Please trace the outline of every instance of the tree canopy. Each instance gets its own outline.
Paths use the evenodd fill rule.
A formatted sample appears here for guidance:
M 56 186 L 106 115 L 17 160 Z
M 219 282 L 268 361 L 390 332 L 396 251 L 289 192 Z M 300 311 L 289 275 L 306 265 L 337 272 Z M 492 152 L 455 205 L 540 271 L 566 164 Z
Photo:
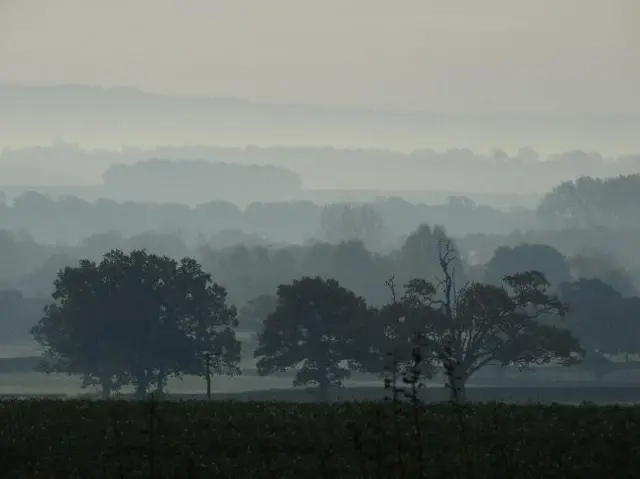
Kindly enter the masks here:
M 542 273 L 535 271 L 524 272 L 506 276 L 503 285 L 498 286 L 486 283 L 469 282 L 461 286 L 456 283 L 451 269 L 457 256 L 450 242 L 441 243 L 439 261 L 442 273 L 436 284 L 420 278 L 414 278 L 407 285 L 406 292 L 402 300 L 405 318 L 409 318 L 411 324 L 421 326 L 416 330 L 426 361 L 440 368 L 444 373 L 453 398 L 460 400 L 465 400 L 465 384 L 470 377 L 481 368 L 492 362 L 521 367 L 558 361 L 564 364 L 571 364 L 580 358 L 582 351 L 578 342 L 568 330 L 549 324 L 549 320 L 566 315 L 567 306 L 548 291 L 549 284 Z
M 513 247 L 503 246 L 497 248 L 492 258 L 486 265 L 486 281 L 493 284 L 500 284 L 505 277 L 521 272 L 534 270 L 542 272 L 553 287 L 571 280 L 571 273 L 566 259 L 557 249 L 545 244 L 521 244 Z
M 639 227 L 638 219 L 635 206 L 640 198 L 640 174 L 632 174 L 602 179 L 603 178 L 582 177 L 574 181 L 563 182 L 543 197 L 537 209 L 538 216 L 546 226 L 562 228 L 574 226 L 583 227 L 595 226 L 624 227 Z
M 234 329 L 237 325 L 236 308 L 226 304 L 225 288 L 211 282 L 211 278 L 193 259 L 187 258 L 179 261 L 138 250 L 128 254 L 113 249 L 98 263 L 83 259 L 77 267 L 66 267 L 59 272 L 50 304 L 45 309 L 45 315 L 32 330 L 35 339 L 43 346 L 47 359 L 45 371 L 84 375 L 86 384 L 96 383 L 101 385 L 104 397 L 126 384 L 133 384 L 141 397 L 153 386 L 162 392 L 168 378 L 186 373 L 204 374 L 203 357 L 212 354 L 219 358 L 226 373 L 236 373 L 240 355 L 240 344 L 235 338 Z
M 317 387 L 319 397 L 324 400 L 329 399 L 330 388 L 342 386 L 343 380 L 350 377 L 352 369 L 365 369 L 371 362 L 370 347 L 361 333 L 370 317 L 370 312 L 363 298 L 344 288 L 336 280 L 304 277 L 278 287 L 276 309 L 265 319 L 263 331 L 259 335 L 259 344 L 253 355 L 258 359 L 257 366 L 259 374 L 266 375 L 279 371 L 296 370 L 293 386 L 308 385 Z

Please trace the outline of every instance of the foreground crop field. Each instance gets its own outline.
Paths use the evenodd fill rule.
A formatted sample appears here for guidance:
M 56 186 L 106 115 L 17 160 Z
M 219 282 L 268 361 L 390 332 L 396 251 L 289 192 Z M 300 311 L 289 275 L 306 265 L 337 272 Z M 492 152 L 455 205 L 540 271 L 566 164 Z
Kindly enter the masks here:
M 433 405 L 419 411 L 409 408 L 395 415 L 392 406 L 372 403 L 324 405 L 280 403 L 185 402 L 63 401 L 43 400 L 39 401 L 6 401 L 0 403 L 0 469 L 3 477 L 88 478 L 92 477 L 323 478 L 431 477 L 444 478 L 533 478 L 636 477 L 640 466 L 640 408 L 581 406 L 520 406 L 488 405 L 457 408 L 447 405 Z

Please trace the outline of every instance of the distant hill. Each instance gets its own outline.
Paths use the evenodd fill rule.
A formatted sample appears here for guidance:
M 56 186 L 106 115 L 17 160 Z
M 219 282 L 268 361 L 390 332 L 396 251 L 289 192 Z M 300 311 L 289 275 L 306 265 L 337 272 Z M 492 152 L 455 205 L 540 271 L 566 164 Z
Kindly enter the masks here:
M 447 151 L 417 150 L 407 154 L 395 150 L 304 147 L 231 147 L 209 146 L 109 149 L 87 150 L 74 145 L 61 143 L 55 146 L 0 150 L 0 190 L 9 200 L 29 189 L 57 196 L 71 194 L 85 199 L 110 198 L 120 200 L 169 201 L 192 204 L 218 199 L 225 199 L 242 205 L 255 201 L 309 200 L 321 203 L 337 201 L 372 201 L 379 196 L 394 196 L 417 202 L 442 203 L 449 195 L 465 195 L 479 203 L 502 207 L 535 205 L 542 194 L 564 181 L 572 181 L 581 176 L 602 177 L 640 173 L 640 154 L 609 157 L 580 150 L 544 157 L 533 150 L 524 148 L 512 156 L 500 151 L 485 155 L 466 149 L 452 149 Z M 148 162 L 155 158 L 165 161 Z
M 56 138 L 87 146 L 118 147 L 125 145 L 149 148 L 158 145 L 208 144 L 242 146 L 253 144 L 264 146 L 315 146 L 393 148 L 408 151 L 418 148 L 444 149 L 458 147 L 487 150 L 495 146 L 511 149 L 527 145 L 549 151 L 557 151 L 577 148 L 604 151 L 640 151 L 640 138 L 636 133 L 640 125 L 640 117 L 598 117 L 537 115 L 525 114 L 456 116 L 443 114 L 407 111 L 387 111 L 302 105 L 265 104 L 230 98 L 179 97 L 147 93 L 134 88 L 109 88 L 75 85 L 45 86 L 0 85 L 0 148 L 47 144 Z

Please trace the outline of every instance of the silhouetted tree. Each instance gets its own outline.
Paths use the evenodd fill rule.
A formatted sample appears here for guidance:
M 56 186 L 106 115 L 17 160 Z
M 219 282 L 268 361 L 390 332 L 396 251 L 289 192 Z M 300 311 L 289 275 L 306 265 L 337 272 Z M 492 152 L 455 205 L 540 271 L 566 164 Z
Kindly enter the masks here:
M 407 284 L 404 298 L 405 314 L 413 324 L 421 324 L 421 329 L 417 331 L 426 359 L 444 370 L 453 400 L 464 401 L 466 397 L 465 384 L 474 373 L 491 362 L 522 367 L 558 360 L 565 364 L 572 364 L 582 351 L 578 342 L 568 331 L 539 321 L 541 317 L 564 317 L 567 307 L 556 297 L 548 293 L 549 284 L 542 273 L 533 271 L 511 275 L 504 278 L 505 285 L 499 286 L 481 283 L 468 283 L 462 286 L 456 284 L 453 268 L 456 256 L 451 243 L 446 241 L 441 244 L 439 262 L 443 277 L 435 284 L 422 279 L 413 279 Z
M 211 275 L 203 271 L 201 265 L 191 258 L 184 258 L 179 264 L 175 279 L 176 284 L 171 292 L 175 295 L 176 311 L 181 328 L 191 342 L 190 350 L 195 352 L 196 363 L 194 370 L 187 370 L 183 372 L 194 372 L 205 377 L 209 390 L 210 377 L 212 373 L 231 376 L 241 374 L 239 365 L 241 358 L 241 343 L 236 339 L 235 331 L 238 327 L 237 310 L 235 306 L 227 304 L 227 293 L 224 287 L 212 282 Z
M 401 284 L 406 284 L 411 278 L 425 278 L 429 282 L 441 274 L 441 268 L 438 260 L 440 247 L 443 242 L 450 242 L 453 248 L 455 245 L 442 227 L 438 226 L 432 228 L 428 225 L 422 223 L 414 232 L 409 235 L 396 255 L 396 274 Z M 464 282 L 464 266 L 459 256 L 455 256 L 451 261 L 451 273 L 459 284 Z
M 579 339 L 587 354 L 587 361 L 584 366 L 592 370 L 598 380 L 616 367 L 605 363 L 613 356 L 625 354 L 628 359 L 630 355 L 640 352 L 640 310 L 637 298 L 625 298 L 609 284 L 597 279 L 579 279 L 581 280 L 563 284 L 560 289 L 562 299 L 569 304 L 568 326 Z
M 499 247 L 490 261 L 486 264 L 485 281 L 494 284 L 500 284 L 505 276 L 512 275 L 519 272 L 535 270 L 543 273 L 550 284 L 554 287 L 571 279 L 570 269 L 564 256 L 554 248 L 545 244 L 522 244 L 512 248 L 505 246 Z
M 572 182 L 564 182 L 545 195 L 538 206 L 537 211 L 540 220 L 547 226 L 558 228 L 571 227 L 583 228 L 597 226 L 605 226 L 617 228 L 633 226 L 637 227 L 639 223 L 635 207 L 640 198 L 640 174 L 629 175 L 603 179 L 599 178 L 582 177 Z
M 322 210 L 320 218 L 321 238 L 326 241 L 333 243 L 337 243 L 354 240 L 359 240 L 370 246 L 377 247 L 382 238 L 384 227 L 383 219 L 373 206 L 368 204 L 359 205 L 343 204 L 338 203 L 325 206 Z
M 47 306 L 45 315 L 32 331 L 35 338 L 44 348 L 47 359 L 47 371 L 84 375 L 86 385 L 96 381 L 101 385 L 104 396 L 130 382 L 135 385 L 138 396 L 143 396 L 153 385 L 161 392 L 168 378 L 186 373 L 204 374 L 201 362 L 214 353 L 224 367 L 222 373 L 237 373 L 240 351 L 232 329 L 237 325 L 235 307 L 227 307 L 225 289 L 212 283 L 211 279 L 194 260 L 186 258 L 179 262 L 139 250 L 126 254 L 118 250 L 111 250 L 99 264 L 83 259 L 78 267 L 67 267 L 60 271 L 55 282 L 54 302 Z
M 341 386 L 344 379 L 349 377 L 352 369 L 364 369 L 370 360 L 367 355 L 370 346 L 354 333 L 361 330 L 370 313 L 363 298 L 340 286 L 337 280 L 305 277 L 288 285 L 279 286 L 277 292 L 277 303 L 275 311 L 268 316 L 264 324 L 264 329 L 259 336 L 259 345 L 253 355 L 258 358 L 257 367 L 260 375 L 267 375 L 277 371 L 296 369 L 295 386 L 308 384 L 317 386 L 318 398 L 328 400 L 331 388 Z
M 395 277 L 391 276 L 385 283 L 390 293 L 390 301 L 386 304 L 377 309 L 376 319 L 378 323 L 375 327 L 369 327 L 364 333 L 373 350 L 377 352 L 380 360 L 386 359 L 377 369 L 371 368 L 375 372 L 387 372 L 390 367 L 393 375 L 403 376 L 416 367 L 415 361 L 415 349 L 420 332 L 424 330 L 426 322 L 431 319 L 431 311 L 427 308 L 421 308 L 421 314 L 416 314 L 417 304 L 410 305 L 413 314 L 409 314 L 405 297 L 398 297 L 398 288 Z M 418 368 L 422 379 L 431 378 L 435 372 L 434 364 L 430 357 L 428 361 L 421 361 Z M 420 351 L 421 357 L 425 356 Z
M 48 373 L 58 372 L 83 375 L 85 379 L 83 385 L 97 384 L 101 386 L 103 399 L 107 397 L 127 382 L 122 339 L 128 331 L 116 328 L 123 326 L 121 322 L 111 321 L 110 300 L 112 296 L 110 283 L 106 280 L 104 265 L 98 265 L 94 262 L 82 260 L 77 268 L 67 267 L 60 271 L 54 285 L 53 302 L 45 307 L 45 315 L 31 330 L 35 339 L 44 349 L 43 370 Z

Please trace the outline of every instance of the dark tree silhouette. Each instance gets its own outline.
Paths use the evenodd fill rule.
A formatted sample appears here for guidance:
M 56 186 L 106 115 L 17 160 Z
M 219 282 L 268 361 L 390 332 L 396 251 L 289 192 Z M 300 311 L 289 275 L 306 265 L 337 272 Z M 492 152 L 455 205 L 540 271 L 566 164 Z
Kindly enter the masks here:
M 328 401 L 331 388 L 341 386 L 344 379 L 349 377 L 352 369 L 365 369 L 366 365 L 371 363 L 368 344 L 354 333 L 361 331 L 370 314 L 364 299 L 344 288 L 335 280 L 328 279 L 305 277 L 290 284 L 278 286 L 276 310 L 266 318 L 263 331 L 259 336 L 259 344 L 254 354 L 259 359 L 257 365 L 259 374 L 264 375 L 296 368 L 294 386 L 307 385 L 317 386 L 318 398 Z
M 212 282 L 210 274 L 204 272 L 201 266 L 194 259 L 186 258 L 180 261 L 175 280 L 176 284 L 173 290 L 178 318 L 182 330 L 191 341 L 191 350 L 195 352 L 195 368 L 190 371 L 204 376 L 207 382 L 207 389 L 210 396 L 210 381 L 212 373 L 231 376 L 241 374 L 238 365 L 241 359 L 241 343 L 236 339 L 235 331 L 238 327 L 237 308 L 227 304 L 227 293 L 224 287 Z
M 78 374 L 84 377 L 83 386 L 100 384 L 103 398 L 108 397 L 112 391 L 116 391 L 127 382 L 122 344 L 121 340 L 126 331 L 116 329 L 122 324 L 110 321 L 110 302 L 112 285 L 106 280 L 104 266 L 84 259 L 77 267 L 66 267 L 59 272 L 54 284 L 53 302 L 45 307 L 45 315 L 32 329 L 32 333 L 37 342 L 44 348 L 43 370 L 48 373 L 59 372 L 70 374 Z
M 564 182 L 545 195 L 542 199 L 537 209 L 538 217 L 546 226 L 555 228 L 605 226 L 617 228 L 630 226 L 637 227 L 639 223 L 635 206 L 640 198 L 640 175 L 632 174 L 603 179 L 599 178 L 582 177 L 574 181 Z
M 186 258 L 179 262 L 139 250 L 126 254 L 118 250 L 111 250 L 99 264 L 84 259 L 77 267 L 67 267 L 60 271 L 55 283 L 54 302 L 47 306 L 44 316 L 32 331 L 35 338 L 44 348 L 49 371 L 84 375 L 84 384 L 99 383 L 105 397 L 125 384 L 134 383 L 138 396 L 142 396 L 154 385 L 161 393 L 168 378 L 186 373 L 204 374 L 203 361 L 215 354 L 223 366 L 221 373 L 236 373 L 241 349 L 232 329 L 237 325 L 235 308 L 226 305 L 226 292 L 221 286 L 211 283 L 211 279 L 194 260 Z
M 504 277 L 505 286 L 469 282 L 461 287 L 457 286 L 452 268 L 456 254 L 447 240 L 441 244 L 439 260 L 443 278 L 436 284 L 420 279 L 413 279 L 407 284 L 404 298 L 405 314 L 413 324 L 422 323 L 422 327 L 418 332 L 425 359 L 444 370 L 453 401 L 462 401 L 466 399 L 465 386 L 468 379 L 478 370 L 491 362 L 522 367 L 550 362 L 556 360 L 568 365 L 576 361 L 582 353 L 577 340 L 565 329 L 541 322 L 541 318 L 564 317 L 567 307 L 556 297 L 548 293 L 549 284 L 542 273 L 532 271 Z
M 597 279 L 580 279 L 576 281 L 561 285 L 560 292 L 563 300 L 569 304 L 568 326 L 580 341 L 587 354 L 584 367 L 592 371 L 598 381 L 603 379 L 606 374 L 618 368 L 617 364 L 611 361 L 612 356 L 623 354 L 627 357 L 627 363 L 622 366 L 629 366 L 629 357 L 640 352 L 640 300 L 636 298 L 626 298 L 609 284 Z
M 550 284 L 554 287 L 571 279 L 570 268 L 565 257 L 553 247 L 545 244 L 522 244 L 512 248 L 504 246 L 498 248 L 486 266 L 485 281 L 494 284 L 501 284 L 504 277 L 518 272 L 535 270 L 543 273 Z

